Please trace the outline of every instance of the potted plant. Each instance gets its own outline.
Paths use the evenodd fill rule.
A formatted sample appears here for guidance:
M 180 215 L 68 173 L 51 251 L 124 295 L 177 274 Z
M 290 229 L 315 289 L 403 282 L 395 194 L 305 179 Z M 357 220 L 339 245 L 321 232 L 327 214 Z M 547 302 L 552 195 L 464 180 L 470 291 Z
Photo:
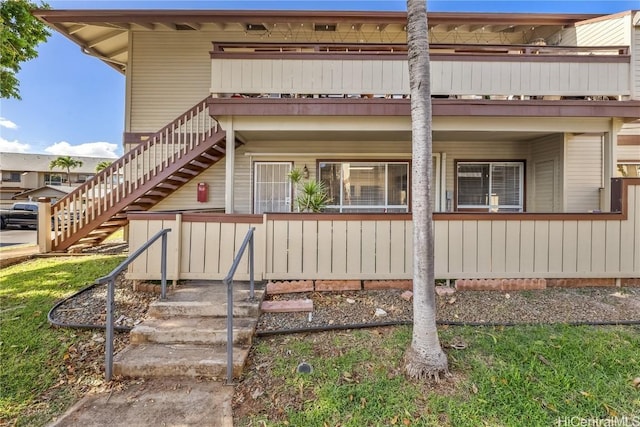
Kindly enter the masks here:
M 288 176 L 294 186 L 294 206 L 297 212 L 321 212 L 324 208 L 329 198 L 324 184 L 314 179 L 308 179 L 304 180 L 306 174 L 297 168 L 293 168 Z

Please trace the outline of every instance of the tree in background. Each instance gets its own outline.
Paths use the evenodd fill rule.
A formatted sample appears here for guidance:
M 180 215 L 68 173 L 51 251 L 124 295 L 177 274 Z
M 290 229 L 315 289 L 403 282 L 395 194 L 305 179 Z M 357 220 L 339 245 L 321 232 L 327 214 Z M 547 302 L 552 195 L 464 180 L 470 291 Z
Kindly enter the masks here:
M 412 341 L 405 355 L 405 368 L 408 376 L 417 379 L 432 379 L 437 381 L 448 374 L 448 362 L 439 342 L 436 323 L 433 222 L 433 203 L 431 199 L 432 175 L 432 122 L 429 54 L 426 0 L 407 0 L 407 20 L 408 56 L 411 102 L 412 136 L 412 207 L 413 229 L 413 322 Z
M 19 82 L 16 75 L 20 70 L 22 62 L 36 58 L 38 54 L 36 48 L 38 44 L 45 41 L 50 34 L 46 26 L 31 14 L 31 10 L 37 8 L 49 8 L 47 4 L 38 5 L 27 0 L 1 0 L 0 5 L 0 97 L 21 99 L 19 92 Z
M 83 166 L 83 162 L 79 160 L 76 160 L 69 156 L 59 156 L 59 157 L 51 161 L 49 166 L 52 171 L 55 168 L 66 169 L 67 173 L 67 183 L 69 184 L 71 183 L 70 178 L 70 170 Z
M 112 163 L 111 161 L 103 160 L 105 161 L 101 161 L 96 165 L 95 170 L 97 173 L 109 167 Z

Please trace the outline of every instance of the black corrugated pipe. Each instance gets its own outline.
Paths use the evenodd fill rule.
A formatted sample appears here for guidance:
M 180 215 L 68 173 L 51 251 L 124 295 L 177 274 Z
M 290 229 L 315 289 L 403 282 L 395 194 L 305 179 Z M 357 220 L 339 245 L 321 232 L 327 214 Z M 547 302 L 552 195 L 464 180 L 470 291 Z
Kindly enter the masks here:
M 96 282 L 90 285 L 56 303 L 53 307 L 49 312 L 47 316 L 48 322 L 52 325 L 56 327 L 72 328 L 77 329 L 106 329 L 106 325 L 88 324 L 84 324 L 62 323 L 55 320 L 52 316 L 55 310 L 59 308 L 63 304 L 69 300 L 83 293 L 92 289 L 98 285 Z M 131 331 L 132 327 L 120 326 L 115 326 L 114 329 L 119 332 L 127 332 Z
M 506 322 L 470 322 L 448 321 L 437 321 L 437 325 L 458 326 L 485 327 L 497 327 L 502 326 L 506 327 L 521 326 L 569 325 L 572 326 L 617 326 L 640 325 L 640 320 L 636 321 L 596 321 L 545 323 L 528 323 Z M 266 331 L 257 331 L 255 336 L 262 337 L 290 334 L 320 332 L 336 330 L 357 329 L 380 327 L 410 325 L 414 323 L 411 321 L 403 320 L 401 321 L 396 321 L 339 325 L 315 326 L 317 327 L 285 329 Z
M 458 326 L 485 327 L 498 327 L 558 325 L 583 326 L 629 326 L 640 325 L 640 320 L 621 320 L 619 321 L 583 321 L 573 322 L 539 323 L 497 322 L 471 322 L 449 321 L 437 321 L 437 325 Z M 333 325 L 263 331 L 256 331 L 256 337 L 262 337 L 291 334 L 320 332 L 337 330 L 358 329 L 393 326 L 412 325 L 414 321 L 406 320 L 393 321 L 349 324 L 343 325 Z M 49 312 L 47 317 L 50 324 L 57 327 L 63 327 L 79 329 L 105 329 L 107 325 L 85 324 L 69 324 L 58 322 L 52 318 L 53 312 L 65 302 L 93 288 L 98 285 L 94 283 L 86 287 L 55 304 Z M 133 328 L 122 326 L 117 326 L 113 329 L 120 332 L 129 332 Z

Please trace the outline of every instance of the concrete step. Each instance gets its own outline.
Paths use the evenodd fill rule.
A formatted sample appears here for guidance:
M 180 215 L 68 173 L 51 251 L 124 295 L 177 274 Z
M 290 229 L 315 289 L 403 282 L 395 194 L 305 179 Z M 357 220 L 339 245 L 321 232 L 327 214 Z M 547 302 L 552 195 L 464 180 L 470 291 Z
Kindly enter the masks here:
M 227 318 L 205 317 L 175 317 L 164 319 L 147 319 L 135 326 L 131 332 L 131 344 L 140 344 L 149 342 L 170 344 L 174 343 L 181 344 L 195 344 L 226 345 L 227 329 Z M 252 339 L 257 321 L 249 318 L 233 318 L 233 331 L 234 345 L 251 345 Z
M 148 311 L 148 316 L 158 318 L 170 318 L 178 316 L 189 317 L 205 316 L 212 317 L 227 317 L 227 288 L 221 283 L 203 282 L 190 282 L 186 285 L 182 285 L 175 289 L 170 290 L 165 301 L 157 301 L 151 304 Z M 249 295 L 248 284 L 240 282 L 234 283 L 233 300 L 234 305 L 233 314 L 238 317 L 258 317 L 260 313 L 259 304 L 265 295 L 263 287 L 255 289 L 255 297 L 253 301 L 249 301 Z
M 114 374 L 129 377 L 141 377 L 145 378 L 158 377 L 202 377 L 220 380 L 226 378 L 226 346 L 220 346 L 177 344 L 151 344 L 146 344 L 129 346 L 114 356 Z M 244 363 L 249 353 L 249 346 L 244 347 L 234 347 L 233 360 L 233 375 L 236 379 L 241 375 Z
M 176 317 L 226 317 L 227 313 L 227 303 L 218 303 L 207 301 L 156 301 L 150 305 L 147 314 L 149 317 L 162 319 L 166 319 Z M 233 317 L 258 317 L 260 312 L 259 308 L 260 300 L 252 301 L 254 302 L 234 300 Z

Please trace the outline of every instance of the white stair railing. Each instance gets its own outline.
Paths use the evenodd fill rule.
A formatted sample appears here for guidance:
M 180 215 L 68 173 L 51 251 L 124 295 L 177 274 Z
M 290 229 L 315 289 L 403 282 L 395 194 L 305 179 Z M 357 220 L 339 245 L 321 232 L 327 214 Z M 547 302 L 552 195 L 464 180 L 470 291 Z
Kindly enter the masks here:
M 208 114 L 207 97 L 149 138 L 132 149 L 95 176 L 52 206 L 52 225 L 53 231 L 52 250 L 59 248 L 77 232 L 90 225 L 96 226 L 95 221 L 104 222 L 117 213 L 112 208 L 124 201 L 135 191 L 158 176 L 166 169 L 178 161 L 185 155 L 211 137 L 218 129 L 218 122 Z

